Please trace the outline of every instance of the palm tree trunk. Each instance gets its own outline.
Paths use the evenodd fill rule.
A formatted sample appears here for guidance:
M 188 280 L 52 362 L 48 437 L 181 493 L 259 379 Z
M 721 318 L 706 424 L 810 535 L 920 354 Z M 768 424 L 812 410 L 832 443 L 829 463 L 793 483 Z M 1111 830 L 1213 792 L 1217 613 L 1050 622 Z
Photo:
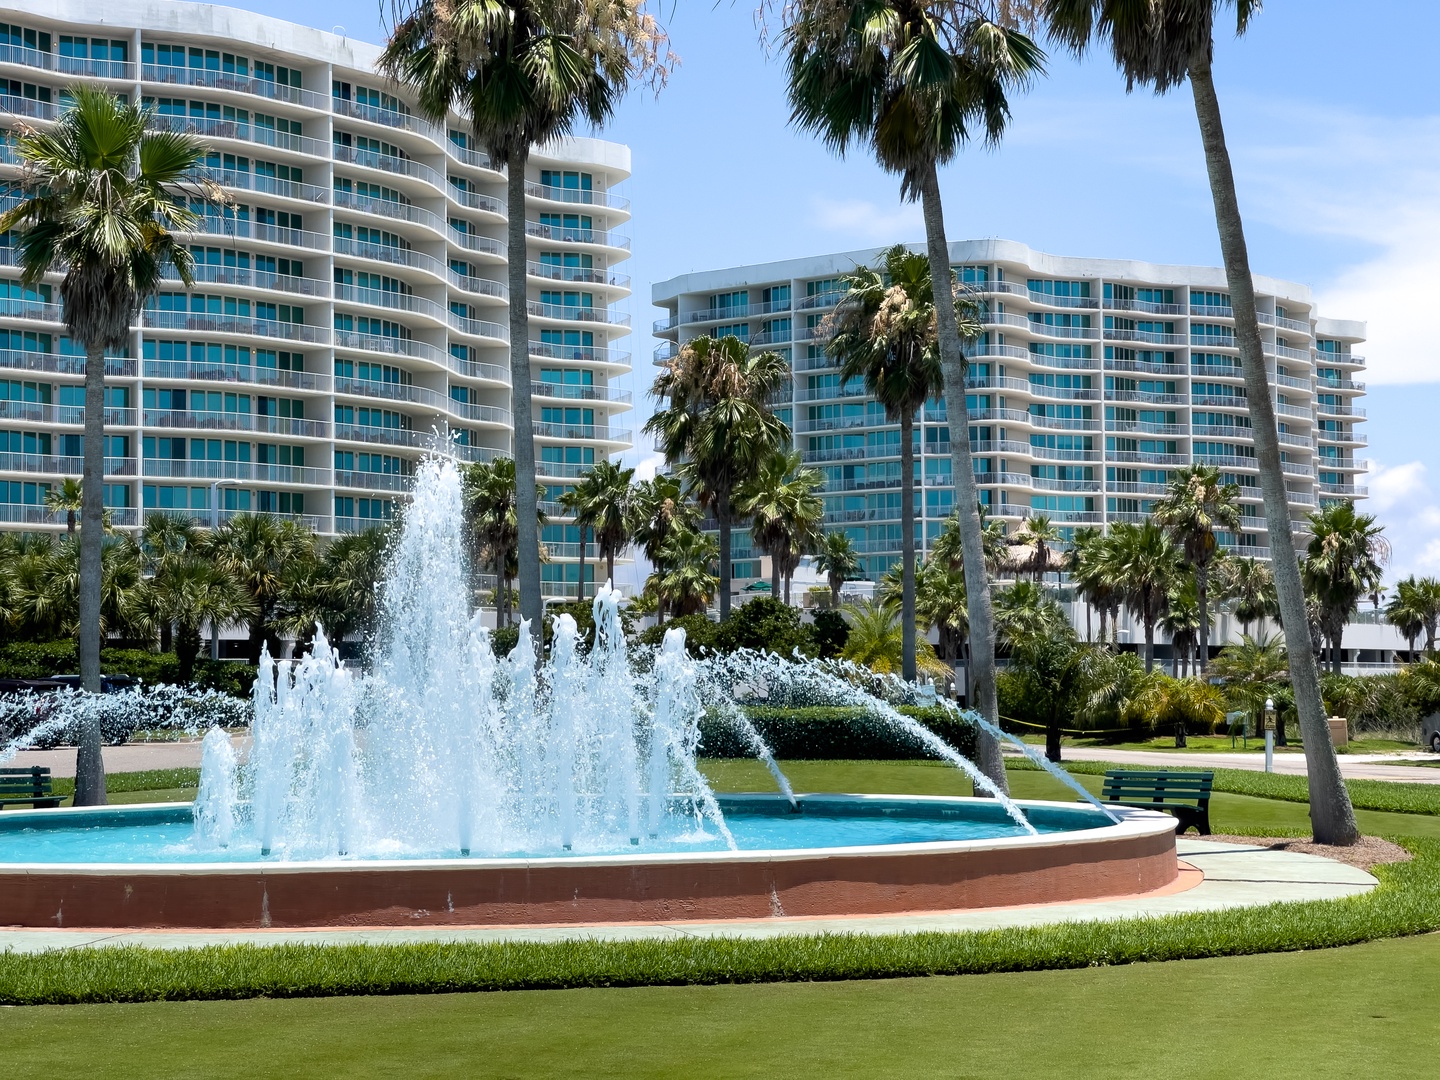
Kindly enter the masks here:
M 1154 664 L 1154 632 L 1155 620 L 1147 614 L 1143 620 L 1145 635 L 1145 670 L 1147 674 L 1152 672 Z
M 840 606 L 840 600 L 842 580 L 833 574 L 830 578 L 831 600 L 831 609 L 838 610 Z
M 1107 634 L 1107 619 L 1108 609 L 1102 605 L 1098 607 L 1099 621 L 1099 640 L 1102 644 L 1106 642 Z
M 579 529 L 580 540 L 579 551 L 579 570 L 577 592 L 577 600 L 581 601 L 585 600 L 585 587 L 586 543 L 588 528 L 582 524 Z
M 1196 668 L 1198 675 L 1203 676 L 1208 660 L 1208 631 L 1209 627 L 1208 612 L 1208 567 L 1203 562 L 1195 567 L 1199 618 Z
M 543 610 L 539 549 L 538 504 L 528 338 L 529 332 L 527 270 L 528 249 L 526 227 L 525 174 L 529 151 L 526 146 L 512 150 L 507 161 L 509 314 L 512 392 L 513 452 L 516 476 L 516 492 L 518 577 L 522 618 L 529 620 L 534 633 L 540 634 Z
M 85 389 L 79 583 L 79 657 L 82 688 L 89 693 L 101 692 L 101 630 L 104 462 L 104 399 L 105 369 L 104 348 L 93 346 L 87 351 Z M 98 711 L 86 710 L 89 715 L 78 746 L 73 804 L 79 806 L 104 805 L 107 801 Z
M 770 554 L 771 566 L 771 597 L 779 600 L 781 592 L 781 585 L 783 556 L 777 545 L 776 549 L 772 550 Z
M 716 492 L 715 505 L 718 528 L 719 554 L 719 617 L 722 622 L 729 618 L 730 611 L 730 597 L 732 582 L 731 552 L 732 548 L 732 523 L 730 519 L 730 502 L 728 490 L 722 487 Z
M 990 591 L 986 570 L 978 495 L 973 471 L 965 381 L 967 364 L 960 343 L 952 289 L 952 273 L 936 167 L 932 163 L 918 176 L 937 316 L 938 338 L 948 416 L 957 514 L 961 536 L 970 634 L 970 661 L 967 668 L 972 695 L 967 704 L 991 725 L 999 723 L 996 690 L 995 633 Z M 1008 793 L 1008 783 L 998 741 L 982 729 L 977 734 L 977 765 L 1000 790 Z
M 610 588 L 614 589 L 614 574 L 615 550 L 608 548 L 605 553 L 607 572 L 607 583 Z
M 1308 624 L 1281 463 L 1277 426 L 1266 374 L 1246 240 L 1211 67 L 1212 44 L 1208 39 L 1190 59 L 1190 80 L 1203 143 L 1250 409 L 1282 626 L 1301 634 Z M 1311 820 L 1316 842 L 1348 846 L 1360 837 L 1352 806 L 1328 732 L 1315 661 L 1310 649 L 1292 648 L 1286 651 L 1306 758 Z
M 902 676 L 908 683 L 916 680 L 916 647 L 915 540 L 914 446 L 914 414 L 902 414 L 900 421 L 901 449 L 902 604 L 901 619 L 902 641 Z M 938 280 L 949 281 L 947 259 L 947 277 Z
M 1332 638 L 1331 647 L 1331 654 L 1332 672 L 1337 675 L 1343 674 L 1343 654 L 1342 643 L 1343 629 L 1337 629 Z
M 1092 613 L 1092 606 L 1087 602 L 1085 606 L 1086 618 L 1086 642 L 1089 643 L 1092 639 L 1092 625 L 1091 621 Z

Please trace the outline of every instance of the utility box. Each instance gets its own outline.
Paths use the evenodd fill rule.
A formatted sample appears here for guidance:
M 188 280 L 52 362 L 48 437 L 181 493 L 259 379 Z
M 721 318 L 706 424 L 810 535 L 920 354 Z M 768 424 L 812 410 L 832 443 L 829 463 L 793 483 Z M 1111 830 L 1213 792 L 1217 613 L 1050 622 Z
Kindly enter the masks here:
M 1346 718 L 1333 717 L 1328 719 L 1329 730 L 1332 744 L 1338 748 L 1347 746 L 1349 741 L 1348 730 L 1348 722 Z

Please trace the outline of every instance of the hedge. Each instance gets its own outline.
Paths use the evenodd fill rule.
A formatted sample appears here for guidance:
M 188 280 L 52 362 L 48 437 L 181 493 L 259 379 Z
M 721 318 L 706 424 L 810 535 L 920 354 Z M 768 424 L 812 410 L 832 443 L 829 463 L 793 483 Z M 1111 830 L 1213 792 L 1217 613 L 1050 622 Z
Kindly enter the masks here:
M 937 755 L 905 733 L 863 708 L 819 706 L 792 707 L 751 706 L 744 710 L 776 758 L 795 760 L 817 759 L 890 760 L 936 759 Z M 945 708 L 901 707 L 898 711 L 918 721 L 966 757 L 975 757 L 975 729 Z M 753 751 L 737 727 L 717 712 L 702 718 L 700 752 L 705 757 L 728 758 L 753 756 Z
M 72 639 L 38 643 L 20 642 L 0 646 L 0 679 L 41 679 L 60 674 L 77 674 L 79 669 L 76 643 Z M 102 671 L 108 675 L 126 675 L 141 679 L 148 685 L 168 684 L 175 685 L 180 682 L 178 659 L 171 653 L 161 653 L 140 649 L 104 648 L 101 655 Z M 257 669 L 249 664 L 228 661 L 211 661 L 207 656 L 196 659 L 192 682 L 196 688 L 216 690 L 239 697 L 249 697 Z

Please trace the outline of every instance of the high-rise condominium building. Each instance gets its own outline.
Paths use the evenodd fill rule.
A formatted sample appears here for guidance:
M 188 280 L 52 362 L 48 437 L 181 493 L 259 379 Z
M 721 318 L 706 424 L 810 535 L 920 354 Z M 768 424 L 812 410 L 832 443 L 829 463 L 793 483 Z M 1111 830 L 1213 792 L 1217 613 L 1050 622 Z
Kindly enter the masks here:
M 0 174 L 15 176 L 14 136 L 21 128 L 51 125 L 65 108 L 67 87 L 86 82 L 151 107 L 154 127 L 197 132 L 209 145 L 208 172 L 230 195 L 230 205 L 205 205 L 203 230 L 184 238 L 198 263 L 196 287 L 166 286 L 148 303 L 126 351 L 108 364 L 106 501 L 118 526 L 133 526 L 151 509 L 185 512 L 208 522 L 214 497 L 222 515 L 248 510 L 303 518 L 324 534 L 362 529 L 389 517 L 422 453 L 445 437 L 463 459 L 482 461 L 512 452 L 507 304 L 524 301 L 530 310 L 533 411 L 540 478 L 552 501 L 582 470 L 629 445 L 630 433 L 616 426 L 631 400 L 616 384 L 630 360 L 616 343 L 630 331 L 616 303 L 629 295 L 629 278 L 616 269 L 629 255 L 628 202 L 613 191 L 630 173 L 628 148 L 590 139 L 569 139 L 532 157 L 525 208 L 506 207 L 504 178 L 458 115 L 434 125 L 418 116 L 405 94 L 374 73 L 377 46 L 228 8 L 163 0 L 61 0 L 0 10 Z M 58 274 L 36 289 L 21 286 L 4 236 L 0 264 L 0 522 L 11 528 L 55 527 L 43 504 L 47 488 L 80 473 L 83 356 L 60 322 Z M 578 530 L 559 522 L 548 527 L 547 593 L 577 580 Z M 506 284 L 506 226 L 508 213 L 525 213 L 530 285 L 524 298 L 510 298 Z
M 1025 518 L 1043 514 L 1063 530 L 1145 518 L 1176 467 L 1195 461 L 1211 463 L 1241 489 L 1245 527 L 1221 541 L 1244 555 L 1268 556 L 1251 423 L 1224 274 L 1220 269 L 1051 256 L 1007 240 L 956 242 L 950 250 L 956 272 L 982 305 L 984 336 L 968 345 L 972 450 L 982 504 L 1012 528 Z M 875 250 L 691 274 L 654 286 L 653 302 L 669 313 L 655 325 L 660 363 L 692 337 L 733 335 L 789 357 L 794 384 L 779 408 L 807 462 L 825 476 L 826 527 L 849 532 L 874 578 L 900 557 L 899 431 L 858 381 L 843 381 L 825 350 L 822 323 L 842 296 L 842 276 L 860 265 L 879 265 Z M 1365 414 L 1356 404 L 1365 387 L 1354 379 L 1365 363 L 1352 349 L 1365 338 L 1364 323 L 1321 318 L 1307 286 L 1257 277 L 1265 357 L 1277 412 L 1292 513 L 1297 522 L 1325 501 L 1362 496 L 1354 450 L 1367 442 L 1353 427 Z M 936 398 L 916 425 L 918 540 L 928 545 L 955 507 L 945 401 Z M 758 577 L 760 553 L 741 549 L 735 556 L 736 577 Z

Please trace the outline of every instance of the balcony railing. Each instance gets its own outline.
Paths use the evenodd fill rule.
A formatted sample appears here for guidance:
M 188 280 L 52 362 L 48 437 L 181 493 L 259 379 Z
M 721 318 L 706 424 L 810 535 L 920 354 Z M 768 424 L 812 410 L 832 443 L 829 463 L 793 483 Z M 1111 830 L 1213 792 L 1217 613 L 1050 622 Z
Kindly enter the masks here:
M 325 393 L 331 390 L 331 379 L 329 375 L 311 372 L 295 371 L 263 366 L 181 361 L 158 361 L 146 360 L 142 366 L 146 379 L 249 383 L 271 387 Z
M 331 484 L 331 473 L 325 469 L 264 463 L 208 460 L 146 458 L 143 462 L 143 475 L 148 478 L 215 480 L 225 479 L 251 482 L 323 487 Z

